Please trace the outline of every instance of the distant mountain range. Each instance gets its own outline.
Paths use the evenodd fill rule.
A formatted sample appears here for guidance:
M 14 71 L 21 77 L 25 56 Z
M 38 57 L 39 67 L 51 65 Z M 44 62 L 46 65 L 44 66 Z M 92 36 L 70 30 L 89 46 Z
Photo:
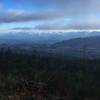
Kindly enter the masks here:
M 29 44 L 27 43 L 32 44 L 53 44 L 57 42 L 60 42 L 64 40 L 70 40 L 68 39 L 78 38 L 83 37 L 81 38 L 85 37 L 96 36 L 100 36 L 100 32 L 95 32 L 95 31 L 93 32 L 61 32 L 47 33 L 34 33 L 36 32 L 32 33 L 24 32 L 20 32 L 10 33 L 12 32 L 6 33 L 0 33 L 0 43 L 13 44 L 17 44 L 24 43 Z
M 51 47 L 52 48 L 55 50 L 56 53 L 58 50 L 59 54 L 60 54 L 67 57 L 69 55 L 71 57 L 76 57 L 80 58 L 80 57 L 84 58 L 88 58 L 92 59 L 96 58 L 100 58 L 100 36 L 90 36 L 92 37 L 78 38 L 67 40 L 53 44 Z
M 75 58 L 87 58 L 91 59 L 100 58 L 100 32 L 93 32 L 89 33 L 79 32 L 75 32 L 73 33 L 53 33 L 49 34 L 43 33 L 39 34 L 35 33 L 34 34 L 30 33 L 18 33 L 4 34 L 0 34 L 0 48 L 1 48 L 5 49 L 9 47 L 15 52 L 31 53 L 31 52 L 36 51 L 37 53 L 38 54 L 42 56 L 46 56 L 61 57 L 70 59 Z
M 52 45 L 52 46 L 56 48 L 63 47 L 77 48 L 79 49 L 80 47 L 80 49 L 84 47 L 85 45 L 85 47 L 90 49 L 91 47 L 91 49 L 94 48 L 100 49 L 100 36 L 90 36 L 92 37 L 78 38 L 67 40 L 65 40 L 61 42 L 58 42 Z

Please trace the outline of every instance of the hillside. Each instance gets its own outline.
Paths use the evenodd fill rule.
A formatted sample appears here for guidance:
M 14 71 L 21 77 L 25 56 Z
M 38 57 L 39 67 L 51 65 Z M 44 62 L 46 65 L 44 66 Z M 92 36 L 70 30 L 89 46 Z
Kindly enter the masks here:
M 8 51 L 4 53 L 2 52 L 0 52 L 0 100 L 99 100 L 100 96 L 100 60 L 75 60 L 66 60 L 59 58 L 56 59 L 51 57 L 42 57 L 36 56 L 34 55 L 35 51 L 32 55 L 20 54 L 13 53 L 10 51 Z
M 16 44 L 14 39 L 14 42 L 9 41 L 12 43 L 7 42 L 9 43 L 8 44 L 6 43 L 1 43 L 0 46 L 0 50 L 7 50 L 9 48 L 14 52 L 23 53 L 21 52 L 30 54 L 34 51 L 35 51 L 39 54 L 37 55 L 44 56 L 51 56 L 56 57 L 56 58 L 60 56 L 60 57 L 65 58 L 71 59 L 78 58 L 78 59 L 82 58 L 86 58 L 86 57 L 90 59 L 93 59 L 100 58 L 100 36 L 93 36 L 89 37 L 77 38 L 66 40 L 64 40 L 60 42 L 59 41 L 55 43 L 51 44 L 47 43 L 47 42 L 43 44 L 39 43 L 38 44 L 34 42 L 34 40 L 30 35 L 31 39 L 26 40 L 24 39 L 25 41 L 23 42 L 23 38 L 20 42 L 19 39 L 17 43 Z
M 60 42 L 56 43 L 53 45 L 51 46 L 55 47 L 59 47 L 57 48 L 61 47 L 65 47 L 78 48 L 83 48 L 83 46 L 86 46 L 88 48 L 96 48 L 94 49 L 98 48 L 99 50 L 100 46 L 100 36 L 91 36 L 93 37 L 79 38 L 78 38 L 67 40 Z
M 93 37 L 79 38 L 78 38 L 67 40 L 53 44 L 52 46 L 51 44 L 51 50 L 52 48 L 55 52 L 55 53 L 59 52 L 59 55 L 60 53 L 63 57 L 64 56 L 68 57 L 68 55 L 74 57 L 72 56 L 80 58 L 82 57 L 83 59 L 83 56 L 87 56 L 85 57 L 93 59 L 96 58 L 100 58 L 100 36 L 91 36 Z

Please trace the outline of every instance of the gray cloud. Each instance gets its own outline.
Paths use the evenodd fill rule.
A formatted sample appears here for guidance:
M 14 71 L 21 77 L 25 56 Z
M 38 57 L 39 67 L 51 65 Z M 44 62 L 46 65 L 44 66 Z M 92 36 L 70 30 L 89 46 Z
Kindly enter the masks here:
M 51 23 L 47 22 L 40 25 L 38 25 L 34 28 L 39 29 L 44 29 L 42 30 L 47 29 L 45 30 L 52 29 L 100 29 L 100 22 L 99 17 L 93 16 L 86 16 L 88 17 L 83 17 L 75 19 L 77 18 L 75 18 L 68 20 L 70 21 L 66 20 L 68 21 L 64 20 L 59 21 L 61 20 L 59 20 L 54 23 L 55 22 Z
M 38 29 L 99 29 L 100 25 L 100 23 L 99 18 L 93 17 L 95 18 L 91 18 L 92 15 L 94 15 L 98 16 L 100 12 L 100 0 L 10 0 L 8 1 L 12 1 L 13 4 L 17 6 L 18 5 L 22 6 L 23 10 L 24 10 L 24 7 L 27 6 L 31 5 L 34 7 L 29 11 L 20 11 L 12 10 L 14 11 L 5 10 L 1 12 L 0 13 L 0 23 L 10 23 L 17 22 L 17 23 L 21 22 L 36 21 L 40 22 L 42 21 L 43 23 L 36 26 L 35 28 Z M 65 22 L 60 19 L 66 19 L 70 18 L 72 20 L 68 21 L 65 21 Z M 2 2 L 5 0 L 2 0 L 0 1 L 2 5 Z M 44 8 L 42 10 L 44 11 L 41 11 L 41 9 L 43 6 Z M 56 23 L 55 21 L 58 19 L 58 20 Z M 44 9 L 46 7 L 48 9 Z M 35 6 L 35 11 L 34 9 Z M 85 16 L 87 17 L 84 17 Z
M 73 29 L 100 29 L 100 24 L 91 24 L 93 25 L 89 24 L 85 24 L 79 23 L 81 24 L 78 23 L 74 24 L 76 23 L 72 24 L 68 25 L 70 26 L 60 25 L 52 25 L 44 24 L 36 26 L 35 29 L 46 30 L 53 30 L 51 29 L 57 30 L 55 29 L 60 30 Z
M 66 12 L 68 14 L 72 13 L 77 14 L 75 13 L 79 14 L 82 13 L 80 14 L 84 13 L 82 14 L 87 13 L 94 13 L 99 11 L 100 12 L 99 10 L 100 8 L 99 4 L 100 6 L 100 0 L 11 0 L 17 3 L 16 4 L 20 5 L 25 4 L 32 4 L 33 6 L 37 6 L 38 8 L 42 6 L 43 8 L 43 6 L 47 6 L 51 8 L 52 9 L 53 9 Z
M 100 22 L 96 23 L 72 23 L 67 27 L 65 28 L 70 29 L 100 29 Z
M 59 13 L 53 12 L 39 12 L 35 13 L 31 12 L 19 11 L 3 11 L 5 12 L 0 12 L 0 23 L 5 23 L 20 22 L 35 21 L 42 21 L 54 19 L 64 16 L 64 15 Z

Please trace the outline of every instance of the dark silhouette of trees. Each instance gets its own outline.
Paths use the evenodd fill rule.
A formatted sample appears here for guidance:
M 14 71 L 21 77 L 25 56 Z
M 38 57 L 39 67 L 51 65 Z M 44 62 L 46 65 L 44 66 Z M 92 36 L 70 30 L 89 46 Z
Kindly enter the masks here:
M 12 52 L 8 47 L 8 50 L 4 52 L 5 51 L 0 51 L 0 100 L 99 100 L 100 98 L 100 61 L 99 59 L 95 60 L 89 60 L 87 59 L 84 64 L 84 60 L 80 59 L 81 60 L 75 59 L 77 60 L 69 60 L 57 58 L 49 57 L 44 57 L 36 56 L 36 52 L 31 55 L 26 54 L 16 53 Z

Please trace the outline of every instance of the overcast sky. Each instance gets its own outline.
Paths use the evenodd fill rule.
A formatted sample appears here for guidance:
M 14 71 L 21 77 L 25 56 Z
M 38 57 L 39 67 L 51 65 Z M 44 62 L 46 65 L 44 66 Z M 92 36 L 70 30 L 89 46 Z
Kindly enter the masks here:
M 43 30 L 59 30 L 76 29 L 100 29 L 100 0 L 0 0 L 0 29 L 5 29 L 22 28 L 24 29 L 31 28 Z

